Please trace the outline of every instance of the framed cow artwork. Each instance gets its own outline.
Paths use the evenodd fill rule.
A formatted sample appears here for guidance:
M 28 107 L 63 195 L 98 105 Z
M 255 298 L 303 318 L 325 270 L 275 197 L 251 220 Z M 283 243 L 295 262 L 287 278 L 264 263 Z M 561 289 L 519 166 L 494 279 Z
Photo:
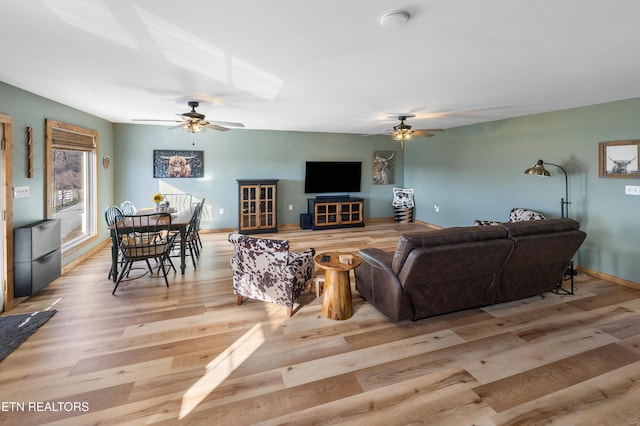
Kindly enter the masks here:
M 200 178 L 204 176 L 204 166 L 203 151 L 158 150 L 153 150 L 153 160 L 154 164 L 153 168 L 154 178 Z
M 373 185 L 388 185 L 394 183 L 395 165 L 395 151 L 373 151 L 372 170 L 372 181 Z
M 599 143 L 599 177 L 625 178 L 640 178 L 639 167 L 640 140 L 626 140 L 622 141 L 617 141 L 603 142 Z

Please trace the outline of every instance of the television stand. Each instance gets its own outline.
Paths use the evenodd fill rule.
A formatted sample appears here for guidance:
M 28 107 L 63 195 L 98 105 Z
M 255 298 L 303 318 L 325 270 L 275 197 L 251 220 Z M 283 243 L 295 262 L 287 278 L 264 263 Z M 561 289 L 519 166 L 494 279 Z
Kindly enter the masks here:
M 328 195 L 324 196 L 317 196 L 314 198 L 318 201 L 324 201 L 328 200 L 328 201 L 349 200 L 351 197 L 348 195 Z
M 364 199 L 350 196 L 319 196 L 317 197 L 308 199 L 308 214 L 311 216 L 312 230 L 343 228 L 348 227 L 364 227 L 363 209 Z

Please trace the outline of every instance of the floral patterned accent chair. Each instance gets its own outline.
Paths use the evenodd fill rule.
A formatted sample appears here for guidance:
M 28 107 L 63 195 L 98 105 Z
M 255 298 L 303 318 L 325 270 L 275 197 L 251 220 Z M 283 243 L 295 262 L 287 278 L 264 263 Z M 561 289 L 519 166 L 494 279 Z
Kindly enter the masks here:
M 513 208 L 510 212 L 508 217 L 507 222 L 516 222 L 534 220 L 543 220 L 547 218 L 541 213 L 535 211 L 522 208 Z M 502 223 L 497 221 L 483 220 L 475 220 L 473 225 L 479 226 L 492 225 L 496 225 Z
M 230 262 L 233 273 L 233 284 L 234 292 L 237 296 L 237 304 L 241 304 L 244 297 L 270 302 L 288 307 L 287 316 L 291 316 L 293 306 L 301 294 L 308 286 L 314 274 L 314 260 L 315 250 L 311 247 L 300 253 L 289 252 L 289 241 L 253 237 L 232 232 L 228 237 L 229 242 L 233 243 L 235 247 L 235 253 Z

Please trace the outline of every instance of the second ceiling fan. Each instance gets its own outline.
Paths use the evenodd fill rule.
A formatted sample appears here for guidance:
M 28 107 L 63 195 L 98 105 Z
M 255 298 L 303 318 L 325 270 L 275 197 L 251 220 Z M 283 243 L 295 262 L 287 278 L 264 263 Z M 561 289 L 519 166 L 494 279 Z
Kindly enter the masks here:
M 223 131 L 229 130 L 228 127 L 244 127 L 243 123 L 209 120 L 205 120 L 205 115 L 196 111 L 196 109 L 199 105 L 199 101 L 189 101 L 187 106 L 191 107 L 191 111 L 180 114 L 177 114 L 182 118 L 179 120 L 147 119 L 135 119 L 132 121 L 147 121 L 170 122 L 180 123 L 179 124 L 170 128 L 181 128 L 187 132 L 196 133 L 204 132 L 208 128 Z
M 394 131 L 392 133 L 394 140 L 408 140 L 413 136 L 430 137 L 434 136 L 434 133 L 441 132 L 445 131 L 442 129 L 420 129 L 412 130 L 412 126 L 404 123 L 404 121 L 415 116 L 414 114 L 408 114 L 404 115 L 398 115 L 397 118 L 401 123 L 393 127 Z
M 435 133 L 444 132 L 444 129 L 418 129 L 412 130 L 412 126 L 405 123 L 405 120 L 415 117 L 415 114 L 405 113 L 391 114 L 388 118 L 393 118 L 399 120 L 399 124 L 394 126 L 392 130 L 386 131 L 380 134 L 392 136 L 394 140 L 400 141 L 403 147 L 405 141 L 412 139 L 413 136 L 426 137 L 431 137 L 435 135 Z

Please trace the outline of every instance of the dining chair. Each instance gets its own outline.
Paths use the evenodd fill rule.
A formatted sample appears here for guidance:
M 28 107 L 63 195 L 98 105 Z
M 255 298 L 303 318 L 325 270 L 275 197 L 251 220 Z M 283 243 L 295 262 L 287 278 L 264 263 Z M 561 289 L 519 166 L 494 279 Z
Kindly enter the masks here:
M 198 243 L 198 230 L 201 214 L 203 204 L 202 202 L 195 205 L 190 221 L 185 233 L 185 245 L 188 250 L 188 254 L 191 258 L 195 270 L 196 268 L 196 258 L 200 257 L 200 247 Z M 176 253 L 180 240 L 180 235 L 177 233 L 172 252 L 172 257 L 177 257 L 181 254 Z
M 200 250 L 203 249 L 203 245 L 200 237 L 201 223 L 202 216 L 204 208 L 204 204 L 205 200 L 204 198 L 200 201 L 199 206 L 196 228 L 195 231 L 196 243 L 199 247 Z
M 115 205 L 111 205 L 105 209 L 104 216 L 105 214 L 105 220 L 108 227 L 114 227 L 115 223 L 116 217 L 123 214 L 123 213 L 119 207 Z M 115 234 L 115 229 L 111 231 L 117 237 L 112 239 L 112 244 L 117 247 L 119 240 L 116 232 Z M 114 265 L 112 264 L 109 271 L 108 279 L 111 279 L 113 275 Z M 119 263 L 121 260 L 119 257 Z
M 133 203 L 133 202 L 127 200 L 121 203 L 120 208 L 123 214 L 128 215 L 135 215 L 137 211 L 137 209 Z
M 118 206 L 114 205 L 111 205 L 105 209 L 105 220 L 107 224 L 107 226 L 114 226 L 116 217 L 123 214 L 122 210 Z
M 171 227 L 171 215 L 167 213 L 151 213 L 142 215 L 118 215 L 115 220 L 116 233 L 120 236 L 119 248 L 123 261 L 124 266 L 120 271 L 112 294 L 114 294 L 124 277 L 128 278 L 134 262 L 145 261 L 149 273 L 153 274 L 153 268 L 149 260 L 155 260 L 158 269 L 157 274 L 162 271 L 166 286 L 169 287 L 165 262 L 168 260 L 176 236 Z M 139 276 L 130 279 L 140 278 Z
M 169 202 L 169 207 L 174 208 L 179 211 L 187 210 L 192 208 L 192 195 L 189 193 L 163 193 L 164 199 Z

